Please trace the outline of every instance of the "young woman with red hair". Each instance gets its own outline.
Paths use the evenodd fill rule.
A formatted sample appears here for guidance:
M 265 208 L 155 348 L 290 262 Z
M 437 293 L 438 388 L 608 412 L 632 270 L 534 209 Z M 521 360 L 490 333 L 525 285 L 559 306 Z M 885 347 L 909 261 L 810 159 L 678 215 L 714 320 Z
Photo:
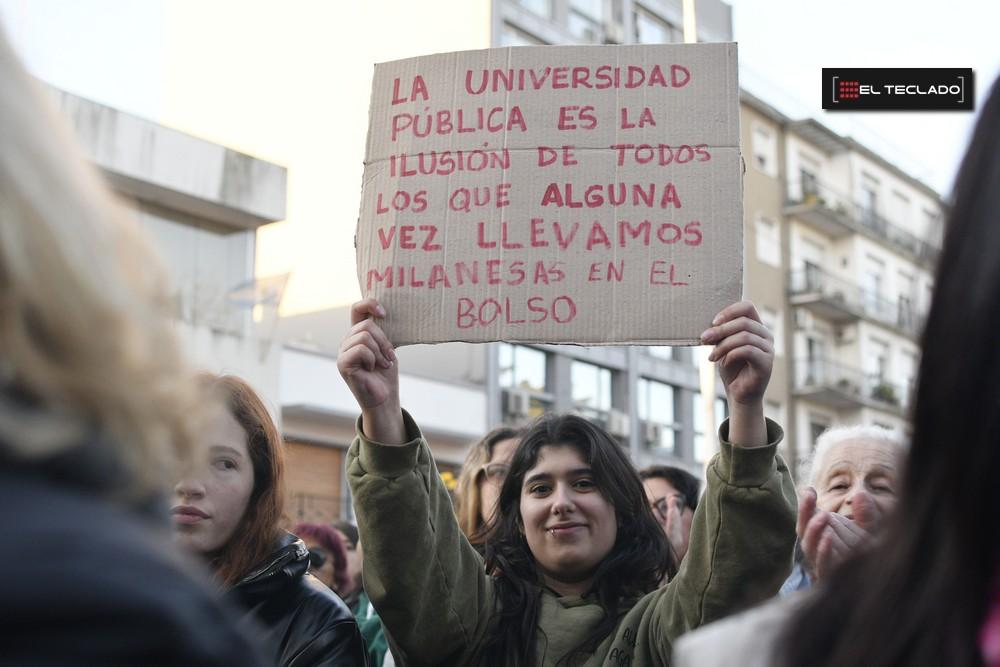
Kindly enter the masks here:
M 267 653 L 264 657 L 276 665 L 366 665 L 364 644 L 350 610 L 332 591 L 307 572 L 310 556 L 302 540 L 280 529 L 283 505 L 283 459 L 280 437 L 261 399 L 245 381 L 231 376 L 208 376 L 203 381 L 220 402 L 212 411 L 185 475 L 176 485 L 173 512 L 175 541 L 206 559 L 231 600 L 244 610 Z

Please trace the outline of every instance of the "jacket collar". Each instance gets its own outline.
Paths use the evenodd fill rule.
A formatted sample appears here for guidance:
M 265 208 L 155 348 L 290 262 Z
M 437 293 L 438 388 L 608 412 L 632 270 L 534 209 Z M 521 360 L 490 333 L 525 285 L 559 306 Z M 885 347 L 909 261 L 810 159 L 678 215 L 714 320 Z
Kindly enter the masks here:
M 266 592 L 276 588 L 282 587 L 295 580 L 302 579 L 308 568 L 308 552 L 303 541 L 294 535 L 286 532 L 280 538 L 276 549 L 263 561 L 241 580 L 236 584 L 236 588 L 248 593 Z

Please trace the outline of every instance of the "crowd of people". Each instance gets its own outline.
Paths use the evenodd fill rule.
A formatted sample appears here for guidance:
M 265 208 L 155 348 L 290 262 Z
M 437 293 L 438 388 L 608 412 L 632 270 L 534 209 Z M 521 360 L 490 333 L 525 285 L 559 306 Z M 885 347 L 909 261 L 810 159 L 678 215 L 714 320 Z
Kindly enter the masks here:
M 66 128 L 0 36 L 0 502 L 2 593 L 0 661 L 11 664 L 388 665 L 590 666 L 605 665 L 1000 665 L 1000 552 L 991 472 L 998 467 L 1000 326 L 1000 91 L 990 94 L 958 178 L 923 344 L 911 437 L 873 427 L 845 425 L 819 437 L 807 481 L 798 490 L 777 449 L 784 432 L 762 410 L 774 358 L 773 339 L 750 301 L 723 308 L 703 335 L 725 388 L 730 414 L 718 431 L 719 450 L 704 469 L 704 486 L 689 471 L 660 465 L 636 471 L 626 452 L 599 424 L 574 414 L 547 414 L 522 428 L 499 427 L 470 448 L 453 504 L 419 426 L 399 402 L 399 359 L 378 323 L 387 313 L 373 298 L 355 303 L 337 367 L 358 403 L 357 435 L 349 450 L 347 471 L 357 522 L 286 524 L 282 440 L 264 403 L 251 386 L 237 377 L 199 374 L 185 360 L 173 330 L 169 283 L 146 239 L 80 153 Z

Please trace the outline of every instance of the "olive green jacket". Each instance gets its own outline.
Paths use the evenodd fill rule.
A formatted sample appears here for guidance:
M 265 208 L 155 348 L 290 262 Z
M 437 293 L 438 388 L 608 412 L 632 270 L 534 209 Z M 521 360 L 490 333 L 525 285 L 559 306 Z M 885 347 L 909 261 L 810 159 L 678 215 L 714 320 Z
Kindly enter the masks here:
M 398 447 L 367 441 L 360 428 L 348 454 L 348 476 L 365 553 L 364 570 L 365 587 L 386 628 L 403 654 L 407 667 L 470 665 L 493 631 L 495 601 L 493 579 L 485 573 L 483 561 L 459 529 L 447 491 L 441 481 L 428 446 L 412 419 L 404 413 L 409 442 Z M 693 519 L 689 550 L 678 574 L 669 583 L 637 600 L 583 665 L 669 665 L 673 641 L 684 633 L 774 595 L 791 569 L 795 529 L 796 494 L 788 470 L 775 450 L 783 435 L 777 423 L 767 421 L 768 446 L 746 449 L 727 443 L 728 421 L 720 429 L 721 450 L 707 466 L 707 488 Z M 589 638 L 604 615 L 601 606 L 591 597 L 560 597 L 545 589 L 542 593 L 536 647 L 539 667 L 555 666 L 558 660 Z

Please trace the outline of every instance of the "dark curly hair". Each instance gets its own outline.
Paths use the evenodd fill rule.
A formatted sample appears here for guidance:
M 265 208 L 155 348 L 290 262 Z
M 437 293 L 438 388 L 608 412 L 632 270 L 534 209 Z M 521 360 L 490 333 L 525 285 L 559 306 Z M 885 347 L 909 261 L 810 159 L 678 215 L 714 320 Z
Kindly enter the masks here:
M 675 574 L 664 533 L 653 517 L 640 479 L 622 447 L 604 429 L 582 417 L 571 415 L 543 415 L 527 430 L 512 459 L 510 471 L 501 489 L 496 512 L 488 528 L 484 545 L 487 571 L 494 577 L 498 622 L 493 636 L 484 644 L 479 662 L 486 665 L 528 667 L 535 665 L 534 646 L 543 581 L 523 533 L 520 502 L 523 481 L 527 472 L 535 466 L 542 448 L 551 445 L 568 445 L 574 447 L 591 467 L 595 485 L 614 509 L 617 522 L 617 534 L 614 546 L 595 571 L 592 590 L 605 612 L 605 617 L 591 637 L 561 659 L 569 665 L 591 653 L 616 627 L 623 611 L 645 594 L 655 589 L 665 577 Z

